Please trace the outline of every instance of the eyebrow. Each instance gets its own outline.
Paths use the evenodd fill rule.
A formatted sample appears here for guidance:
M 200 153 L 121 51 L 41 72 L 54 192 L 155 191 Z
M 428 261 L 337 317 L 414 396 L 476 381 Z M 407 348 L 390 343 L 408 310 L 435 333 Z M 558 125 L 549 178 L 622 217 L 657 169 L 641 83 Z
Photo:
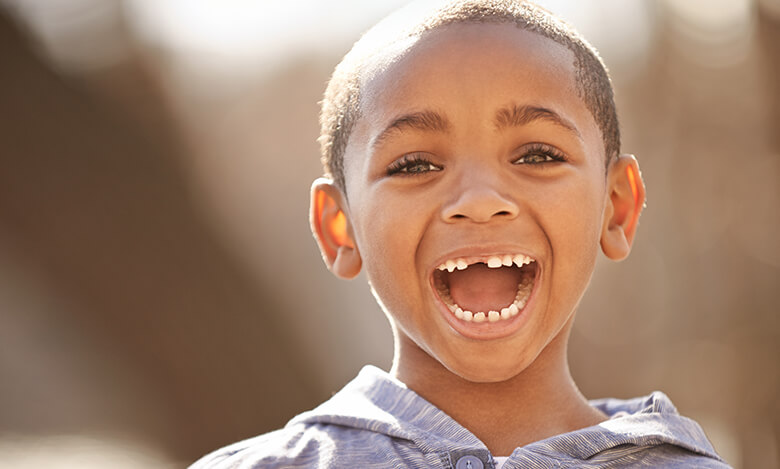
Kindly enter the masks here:
M 431 110 L 425 110 L 406 114 L 395 117 L 373 140 L 371 146 L 375 148 L 380 145 L 392 134 L 396 132 L 402 132 L 405 130 L 416 130 L 426 132 L 440 132 L 445 133 L 449 131 L 450 127 L 449 121 L 438 113 Z
M 496 128 L 500 130 L 510 127 L 522 126 L 535 121 L 547 121 L 564 128 L 575 134 L 582 141 L 582 136 L 574 124 L 553 110 L 543 107 L 527 105 L 520 106 L 514 105 L 497 111 L 494 121 Z

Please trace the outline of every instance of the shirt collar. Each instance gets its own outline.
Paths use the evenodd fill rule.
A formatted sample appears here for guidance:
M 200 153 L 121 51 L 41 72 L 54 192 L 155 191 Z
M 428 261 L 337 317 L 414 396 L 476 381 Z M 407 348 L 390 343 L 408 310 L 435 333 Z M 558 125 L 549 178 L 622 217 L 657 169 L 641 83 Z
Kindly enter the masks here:
M 373 366 L 365 366 L 357 377 L 329 400 L 313 410 L 299 415 L 289 422 L 287 426 L 303 423 L 327 423 L 363 429 L 413 441 L 425 452 L 440 452 L 443 445 L 451 449 L 470 449 L 487 450 L 484 444 L 470 432 L 446 414 L 385 372 Z M 595 400 L 590 402 L 610 418 L 597 425 L 532 443 L 515 451 L 535 451 L 549 455 L 581 459 L 589 459 L 601 452 L 621 445 L 652 446 L 663 444 L 672 444 L 696 453 L 720 459 L 701 428 L 695 421 L 679 415 L 669 398 L 661 392 L 654 392 L 648 396 L 628 400 L 608 399 Z
M 690 451 L 720 460 L 701 427 L 693 420 L 679 414 L 669 398 L 663 392 L 657 391 L 647 396 L 627 400 L 611 399 L 603 399 L 591 401 L 592 405 L 609 416 L 609 419 L 597 425 L 576 432 L 581 436 L 581 445 L 576 445 L 578 456 L 584 459 L 589 458 L 600 452 L 616 446 L 630 444 L 638 446 L 653 446 L 663 444 L 669 444 L 684 448 Z
M 301 414 L 290 421 L 287 426 L 303 423 L 328 423 L 364 429 L 385 434 L 392 437 L 410 440 L 425 451 L 440 452 L 443 444 L 450 449 L 476 449 L 487 450 L 484 444 L 471 433 L 442 411 L 384 371 L 370 365 L 364 367 L 354 379 L 330 399 L 311 411 Z

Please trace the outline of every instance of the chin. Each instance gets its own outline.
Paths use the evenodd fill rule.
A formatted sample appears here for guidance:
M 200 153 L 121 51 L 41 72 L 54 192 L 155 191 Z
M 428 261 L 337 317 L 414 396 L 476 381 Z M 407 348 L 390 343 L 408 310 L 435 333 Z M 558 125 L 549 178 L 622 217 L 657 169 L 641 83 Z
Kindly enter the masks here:
M 456 363 L 447 363 L 441 362 L 443 366 L 452 373 L 469 382 L 486 384 L 503 382 L 512 379 L 524 371 L 530 363 L 522 363 L 526 360 L 514 360 L 510 363 L 486 363 L 486 360 L 481 359 L 466 363 L 459 361 Z

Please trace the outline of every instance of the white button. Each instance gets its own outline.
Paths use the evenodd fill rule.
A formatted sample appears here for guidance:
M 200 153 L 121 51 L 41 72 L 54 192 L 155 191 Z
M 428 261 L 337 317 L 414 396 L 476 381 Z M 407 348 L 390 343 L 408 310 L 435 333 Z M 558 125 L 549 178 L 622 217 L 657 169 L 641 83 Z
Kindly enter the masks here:
M 472 455 L 467 455 L 462 457 L 457 461 L 456 465 L 456 469 L 483 469 L 483 465 L 482 461 L 478 458 Z

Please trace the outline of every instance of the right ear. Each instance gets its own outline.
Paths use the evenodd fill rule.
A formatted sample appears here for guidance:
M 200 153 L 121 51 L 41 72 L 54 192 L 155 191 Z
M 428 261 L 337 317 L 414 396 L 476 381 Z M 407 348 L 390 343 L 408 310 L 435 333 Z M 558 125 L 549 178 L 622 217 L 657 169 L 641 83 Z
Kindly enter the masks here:
M 312 232 L 318 244 L 324 261 L 331 272 L 338 277 L 344 279 L 351 279 L 358 275 L 362 265 L 362 261 L 354 240 L 353 231 L 346 209 L 345 199 L 341 191 L 335 186 L 331 180 L 324 178 L 319 178 L 313 182 L 311 189 L 310 223 Z

